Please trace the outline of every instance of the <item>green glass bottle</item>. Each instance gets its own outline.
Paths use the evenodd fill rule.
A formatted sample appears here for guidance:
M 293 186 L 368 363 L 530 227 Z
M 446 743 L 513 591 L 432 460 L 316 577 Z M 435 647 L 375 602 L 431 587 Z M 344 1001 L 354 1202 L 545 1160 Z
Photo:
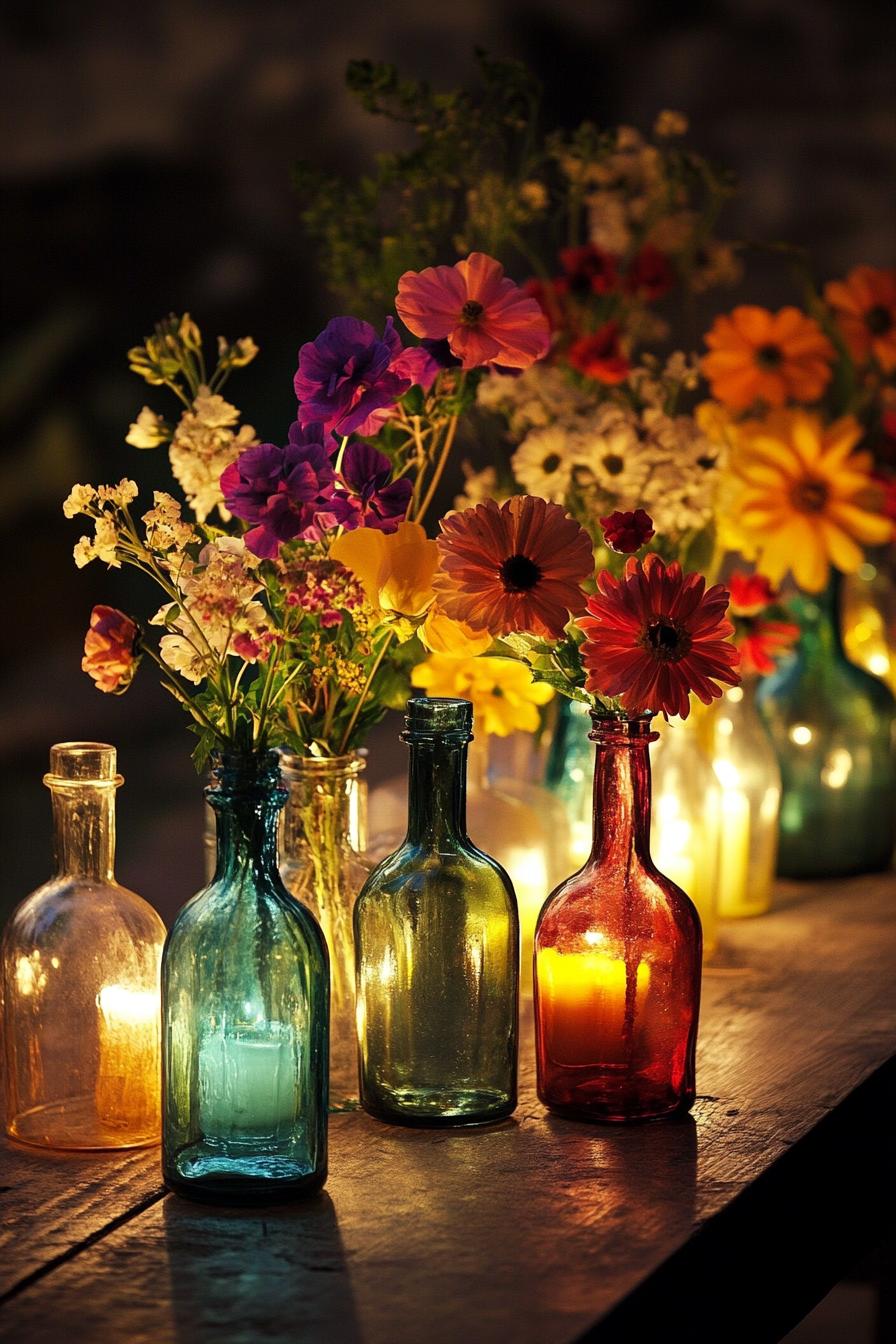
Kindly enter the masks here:
M 163 1176 L 170 1189 L 187 1197 L 215 1202 L 252 1203 L 291 1199 L 321 1187 L 327 1175 L 329 965 L 325 942 L 313 915 L 287 892 L 279 876 L 277 860 L 277 818 L 287 796 L 280 784 L 279 759 L 275 752 L 223 756 L 214 770 L 216 785 L 205 794 L 217 815 L 217 866 L 212 882 L 180 911 L 166 943 L 162 968 L 163 1055 Z
M 802 629 L 797 654 L 760 685 L 756 699 L 775 746 L 782 775 L 778 872 L 790 878 L 832 877 L 884 869 L 891 862 L 896 824 L 896 701 L 884 683 L 847 660 L 842 643 L 839 618 L 839 574 L 823 594 L 798 598 L 796 612 Z
M 456 699 L 416 698 L 409 701 L 404 739 L 410 746 L 408 831 L 403 844 L 374 869 L 361 891 L 354 911 L 360 1087 L 363 1108 L 384 1121 L 409 1125 L 461 1126 L 495 1122 L 511 1114 L 516 1104 L 519 952 L 519 924 L 513 887 L 502 867 L 475 847 L 467 836 L 465 815 L 467 747 L 472 735 L 472 704 Z

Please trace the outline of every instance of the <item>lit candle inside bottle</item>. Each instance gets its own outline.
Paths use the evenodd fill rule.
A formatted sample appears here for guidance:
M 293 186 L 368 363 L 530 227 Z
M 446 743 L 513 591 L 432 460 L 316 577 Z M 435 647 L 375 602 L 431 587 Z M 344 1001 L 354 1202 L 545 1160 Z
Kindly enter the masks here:
M 650 985 L 650 968 L 643 959 L 627 969 L 625 960 L 600 951 L 562 952 L 553 947 L 539 951 L 537 964 L 539 1012 L 543 1024 L 546 1052 L 555 1063 L 568 1066 L 623 1063 L 627 1056 L 636 1020 Z M 634 980 L 634 992 L 627 1021 L 627 988 L 630 973 Z
M 725 784 L 724 779 L 721 800 L 721 842 L 719 848 L 719 913 L 724 916 L 742 914 L 749 903 L 748 891 L 750 876 L 750 800 L 742 790 Z
M 199 1051 L 199 1124 L 207 1140 L 230 1141 L 255 1140 L 262 1136 L 275 1137 L 281 1126 L 291 1133 L 296 1116 L 295 1069 L 295 1034 L 292 1028 L 279 1022 L 272 1022 L 259 1027 L 248 1026 L 227 1031 L 209 1031 L 202 1039 Z
M 95 1096 L 97 1113 L 102 1123 L 113 1129 L 122 1128 L 151 1132 L 161 1125 L 160 997 L 158 992 L 131 988 L 118 984 L 105 986 L 96 997 L 99 1014 L 99 1057 Z

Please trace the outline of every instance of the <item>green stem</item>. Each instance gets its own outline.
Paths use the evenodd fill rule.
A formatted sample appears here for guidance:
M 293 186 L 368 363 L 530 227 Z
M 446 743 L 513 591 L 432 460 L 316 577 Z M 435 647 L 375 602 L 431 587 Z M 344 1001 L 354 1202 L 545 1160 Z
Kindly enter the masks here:
M 394 637 L 394 631 L 389 630 L 378 652 L 359 696 L 352 715 L 341 742 L 339 754 L 343 755 L 348 751 L 352 733 L 375 676 Z

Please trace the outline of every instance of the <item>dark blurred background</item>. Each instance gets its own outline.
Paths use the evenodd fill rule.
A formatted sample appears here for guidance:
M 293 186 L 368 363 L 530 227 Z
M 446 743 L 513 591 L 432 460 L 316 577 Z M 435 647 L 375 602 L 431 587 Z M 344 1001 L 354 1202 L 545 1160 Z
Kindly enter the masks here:
M 896 84 L 892 24 L 878 0 L 549 0 L 458 0 L 442 5 L 343 0 L 338 6 L 283 0 L 154 0 L 135 6 L 112 0 L 6 0 L 2 25 L 3 336 L 0 351 L 0 570 L 4 577 L 0 687 L 0 810 L 5 828 L 0 916 L 49 873 L 49 805 L 40 781 L 52 741 L 91 737 L 116 742 L 127 783 L 119 798 L 119 876 L 170 917 L 201 882 L 202 801 L 182 716 L 145 667 L 125 699 L 102 696 L 79 669 L 84 630 L 94 601 L 147 609 L 131 577 L 95 565 L 78 572 L 70 557 L 80 526 L 64 520 L 59 507 L 72 482 L 136 477 L 145 492 L 166 480 L 165 453 L 139 453 L 123 442 L 129 424 L 145 401 L 162 410 L 165 399 L 129 374 L 125 354 L 168 310 L 191 311 L 207 336 L 251 334 L 262 348 L 258 361 L 229 385 L 246 421 L 276 440 L 294 416 L 292 381 L 297 349 L 331 314 L 300 226 L 290 169 L 297 158 L 349 171 L 362 168 L 377 149 L 392 147 L 383 125 L 364 114 L 344 91 L 343 71 L 353 56 L 391 60 L 444 88 L 472 77 L 474 46 L 527 61 L 544 81 L 546 123 L 627 122 L 647 130 L 663 107 L 687 112 L 695 146 L 738 174 L 741 193 L 720 227 L 723 237 L 785 240 L 811 250 L 819 278 L 839 274 L 858 263 L 892 264 L 896 137 L 891 93 Z M 873 1337 L 874 1291 L 863 1274 L 820 1307 L 793 1338 L 803 1342 Z M 773 305 L 797 298 L 783 260 L 755 256 L 740 295 Z M 390 752 L 373 750 L 370 775 L 375 783 Z M 381 745 L 395 734 L 391 722 L 379 732 Z
M 4 324 L 0 386 L 2 570 L 5 577 L 0 745 L 5 843 L 0 915 L 48 874 L 49 806 L 40 782 L 51 742 L 76 737 L 114 741 L 128 785 L 119 796 L 119 876 L 155 903 L 167 919 L 200 882 L 201 800 L 182 716 L 145 667 L 125 699 L 101 696 L 79 669 L 84 628 L 96 600 L 146 611 L 155 594 L 138 594 L 132 577 L 97 565 L 76 571 L 70 551 L 81 529 L 61 516 L 60 504 L 72 482 L 136 477 L 145 492 L 166 479 L 166 453 L 141 453 L 124 443 L 128 425 L 145 401 L 162 410 L 167 399 L 129 374 L 125 354 L 168 310 L 192 311 L 208 337 L 253 335 L 261 357 L 228 386 L 248 422 L 270 439 L 282 435 L 294 413 L 292 379 L 298 346 L 330 315 L 299 220 L 290 169 L 298 157 L 352 172 L 389 144 L 386 126 L 363 113 L 344 90 L 343 71 L 352 56 L 388 59 L 444 88 L 473 76 L 473 47 L 527 61 L 546 83 L 545 122 L 572 125 L 584 118 L 649 127 L 660 108 L 682 109 L 690 117 L 694 144 L 739 175 L 742 192 L 720 227 L 723 236 L 787 240 L 811 248 L 820 277 L 891 260 L 896 129 L 892 116 L 893 48 L 876 3 L 809 0 L 552 1 L 458 0 L 443 6 L 346 0 L 336 7 L 283 0 L 162 0 L 134 7 L 111 0 L 57 0 L 46 6 L 7 0 L 2 31 Z M 769 303 L 797 298 L 782 260 L 755 257 L 743 291 Z M 383 773 L 374 751 L 371 776 Z

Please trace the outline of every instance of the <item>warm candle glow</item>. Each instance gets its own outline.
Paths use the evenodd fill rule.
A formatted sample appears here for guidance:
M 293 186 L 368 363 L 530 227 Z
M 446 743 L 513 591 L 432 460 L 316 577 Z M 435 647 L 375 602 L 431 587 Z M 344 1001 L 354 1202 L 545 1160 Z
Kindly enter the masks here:
M 553 1063 L 566 1066 L 621 1063 L 625 1061 L 637 1016 L 650 986 L 650 967 L 643 959 L 627 969 L 625 960 L 610 955 L 605 951 L 562 952 L 555 948 L 544 948 L 538 952 L 538 979 L 539 1011 L 542 1017 L 546 1050 Z M 593 947 L 599 947 L 604 937 L 597 931 L 587 931 L 584 939 Z M 627 986 L 631 996 L 627 1015 Z
M 123 985 L 106 985 L 97 996 L 99 1015 L 99 1055 L 96 1094 L 97 1115 L 109 1128 L 151 1132 L 160 1127 L 161 1089 L 160 1034 L 160 1000 L 158 992 L 133 989 Z

